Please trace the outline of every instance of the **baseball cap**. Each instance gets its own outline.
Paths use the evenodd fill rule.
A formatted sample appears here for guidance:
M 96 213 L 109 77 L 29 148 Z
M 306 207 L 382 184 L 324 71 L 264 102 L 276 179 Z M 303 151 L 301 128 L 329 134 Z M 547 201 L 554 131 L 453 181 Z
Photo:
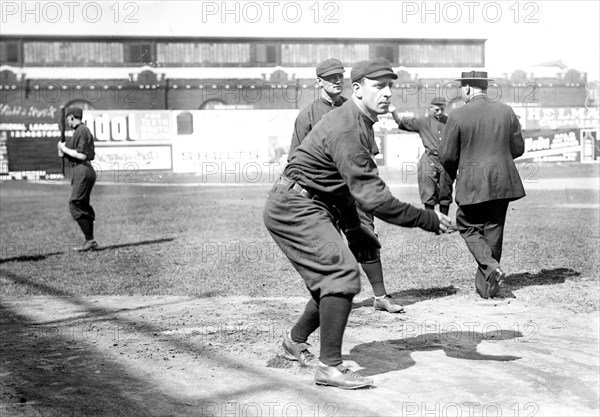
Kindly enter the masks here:
M 442 97 L 436 97 L 431 101 L 431 105 L 446 105 L 446 100 Z
M 335 74 L 341 74 L 345 72 L 344 67 L 341 61 L 337 59 L 333 58 L 328 58 L 316 67 L 316 73 L 317 77 L 323 77 Z
M 371 79 L 387 75 L 391 76 L 393 80 L 398 78 L 392 69 L 390 62 L 384 58 L 373 58 L 375 59 L 361 61 L 357 62 L 352 68 L 351 73 L 351 78 L 352 82 L 357 81 L 364 77 L 371 78 Z
M 66 110 L 65 116 L 73 115 L 75 118 L 80 119 L 81 119 L 83 114 L 83 110 L 81 108 L 77 107 L 72 107 Z

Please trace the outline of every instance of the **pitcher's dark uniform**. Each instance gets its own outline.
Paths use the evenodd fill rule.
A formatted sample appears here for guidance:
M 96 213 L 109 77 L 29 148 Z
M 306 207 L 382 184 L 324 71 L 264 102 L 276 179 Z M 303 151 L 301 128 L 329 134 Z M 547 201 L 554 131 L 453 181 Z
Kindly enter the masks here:
M 93 160 L 95 156 L 94 138 L 88 127 L 84 123 L 80 123 L 75 129 L 72 137 L 66 138 L 65 145 L 69 148 L 77 151 L 86 155 L 87 159 L 84 161 L 64 155 L 70 166 L 72 191 L 69 201 L 69 207 L 72 218 L 76 221 L 83 217 L 95 220 L 95 213 L 90 203 L 90 195 L 96 180 L 96 174 L 94 169 L 89 161 Z
M 427 206 L 434 206 L 439 204 L 442 212 L 448 213 L 447 208 L 452 204 L 453 181 L 443 168 L 438 158 L 439 143 L 441 141 L 447 117 L 443 116 L 438 120 L 432 115 L 419 118 L 403 118 L 398 123 L 399 128 L 403 130 L 419 133 L 425 150 L 420 159 L 418 166 L 418 186 L 422 203 Z
M 62 142 L 57 143 L 59 154 L 65 159 L 70 176 L 72 189 L 69 201 L 69 208 L 73 219 L 77 222 L 85 237 L 84 246 L 74 249 L 78 251 L 94 250 L 98 247 L 98 243 L 94 238 L 94 229 L 95 213 L 90 203 L 90 195 L 96 180 L 96 174 L 90 162 L 95 158 L 94 138 L 87 126 L 82 121 L 83 109 L 76 107 L 72 107 L 66 111 L 66 121 L 73 130 L 73 135 Z
M 283 348 L 305 366 L 316 366 L 315 383 L 347 389 L 355 389 L 373 385 L 373 380 L 360 376 L 343 366 L 342 339 L 352 307 L 352 297 L 360 291 L 360 276 L 358 260 L 362 258 L 361 252 L 381 245 L 371 229 L 361 224 L 357 211 L 357 205 L 387 222 L 410 227 L 416 226 L 439 233 L 444 232 L 449 224 L 447 216 L 428 210 L 421 210 L 396 200 L 380 177 L 369 147 L 374 138 L 373 125 L 378 115 L 388 113 L 393 83 L 397 77 L 388 61 L 382 58 L 356 62 L 351 73 L 353 91 L 352 99 L 325 115 L 294 152 L 281 177 L 272 188 L 265 205 L 263 216 L 268 231 L 302 277 L 311 295 L 304 312 L 283 341 Z M 307 338 L 320 327 L 320 361 L 308 350 Z M 339 215 L 344 219 L 347 245 L 337 226 Z
M 315 301 L 329 294 L 356 295 L 360 290 L 360 275 L 358 263 L 336 226 L 337 207 L 341 211 L 349 228 L 360 223 L 356 210 L 356 203 L 382 220 L 406 227 L 419 227 L 433 232 L 439 229 L 439 219 L 433 211 L 419 209 L 396 199 L 380 177 L 371 153 L 370 143 L 374 141 L 373 120 L 361 112 L 353 101 L 349 100 L 340 107 L 326 114 L 293 154 L 284 171 L 283 177 L 272 188 L 264 208 L 264 222 L 269 232 L 304 280 Z

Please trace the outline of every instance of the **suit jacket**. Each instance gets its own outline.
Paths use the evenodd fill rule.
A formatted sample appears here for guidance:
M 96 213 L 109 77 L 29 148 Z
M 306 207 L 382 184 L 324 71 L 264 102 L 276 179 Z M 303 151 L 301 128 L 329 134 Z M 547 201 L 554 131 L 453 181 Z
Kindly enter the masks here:
M 516 200 L 525 196 L 523 185 L 513 160 L 524 153 L 524 142 L 519 121 L 511 107 L 503 103 L 490 101 L 485 95 L 479 95 L 472 98 L 469 103 L 450 114 L 445 128 L 439 150 L 439 158 L 446 171 L 456 181 L 456 194 L 455 199 L 458 205 L 467 205 L 502 199 Z

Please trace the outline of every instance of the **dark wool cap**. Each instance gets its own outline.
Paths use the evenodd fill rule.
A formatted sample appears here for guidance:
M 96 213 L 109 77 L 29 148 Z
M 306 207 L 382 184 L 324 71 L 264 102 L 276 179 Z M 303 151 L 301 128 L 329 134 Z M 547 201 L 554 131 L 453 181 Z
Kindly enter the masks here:
M 77 107 L 70 107 L 66 112 L 65 116 L 73 115 L 74 117 L 78 119 L 82 119 L 83 111 L 81 108 Z
M 316 70 L 316 74 L 319 78 L 335 74 L 340 74 L 344 73 L 344 68 L 342 62 L 337 59 L 333 58 L 329 58 L 324 61 L 317 66 Z
M 387 75 L 391 76 L 393 80 L 398 78 L 394 72 L 389 61 L 384 58 L 374 58 L 374 59 L 357 62 L 352 68 L 351 73 L 351 79 L 353 83 L 364 77 L 372 79 Z

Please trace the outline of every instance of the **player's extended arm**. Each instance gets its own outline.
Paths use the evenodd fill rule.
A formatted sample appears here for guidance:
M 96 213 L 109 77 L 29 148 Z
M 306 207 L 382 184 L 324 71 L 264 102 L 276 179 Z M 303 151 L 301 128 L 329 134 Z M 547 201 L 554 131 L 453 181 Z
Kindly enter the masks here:
M 402 117 L 395 107 L 391 107 L 390 112 L 393 118 L 398 125 L 399 129 L 414 132 L 420 132 L 420 124 L 418 118 L 408 117 Z
M 360 206 L 386 222 L 405 227 L 417 227 L 437 233 L 442 233 L 446 231 L 450 223 L 449 218 L 430 210 L 422 210 L 409 204 L 400 201 L 392 195 L 384 181 L 379 177 L 377 167 L 370 154 L 368 149 L 361 144 L 359 132 L 344 132 L 328 142 L 328 147 L 339 171 L 345 181 L 352 196 Z

